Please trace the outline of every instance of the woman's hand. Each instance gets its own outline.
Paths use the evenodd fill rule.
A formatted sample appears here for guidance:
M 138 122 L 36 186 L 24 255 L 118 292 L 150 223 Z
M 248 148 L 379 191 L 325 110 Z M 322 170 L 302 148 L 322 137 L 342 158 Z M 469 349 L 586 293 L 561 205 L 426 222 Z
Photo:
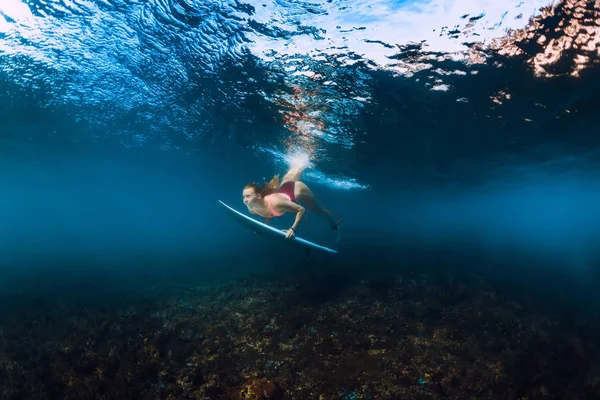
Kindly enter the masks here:
M 293 239 L 295 235 L 295 232 L 293 228 L 291 228 L 287 230 L 283 230 L 284 233 L 286 233 L 286 239 Z

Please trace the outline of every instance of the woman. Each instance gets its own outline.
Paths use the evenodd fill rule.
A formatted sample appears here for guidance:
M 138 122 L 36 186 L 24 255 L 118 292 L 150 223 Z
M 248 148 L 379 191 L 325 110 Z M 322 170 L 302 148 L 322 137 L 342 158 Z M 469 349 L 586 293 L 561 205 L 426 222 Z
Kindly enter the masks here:
M 288 212 L 296 212 L 296 217 L 294 223 L 288 230 L 284 230 L 287 239 L 292 239 L 295 235 L 296 230 L 305 212 L 305 208 L 297 203 L 301 203 L 316 214 L 325 218 L 333 229 L 336 231 L 341 220 L 334 221 L 330 213 L 321 206 L 308 186 L 299 180 L 304 168 L 292 168 L 284 175 L 281 185 L 277 176 L 276 176 L 268 183 L 264 185 L 259 185 L 255 183 L 251 183 L 245 186 L 243 190 L 243 202 L 247 206 L 250 213 L 259 215 L 265 218 L 267 225 L 273 217 L 278 217 Z

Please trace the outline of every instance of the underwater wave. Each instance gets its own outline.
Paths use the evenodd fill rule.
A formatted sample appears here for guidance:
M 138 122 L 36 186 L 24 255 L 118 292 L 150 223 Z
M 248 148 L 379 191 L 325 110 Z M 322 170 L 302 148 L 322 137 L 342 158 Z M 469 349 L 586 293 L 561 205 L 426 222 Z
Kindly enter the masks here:
M 364 120 L 378 103 L 373 98 L 388 76 L 415 90 L 427 90 L 440 105 L 448 98 L 461 104 L 476 100 L 481 93 L 470 96 L 460 93 L 470 77 L 488 70 L 500 69 L 512 59 L 527 65 L 532 76 L 547 78 L 578 75 L 598 61 L 598 3 L 590 1 L 543 1 L 475 2 L 431 1 L 427 2 L 357 1 L 349 5 L 340 1 L 229 1 L 155 0 L 146 2 L 108 0 L 82 1 L 4 0 L 0 6 L 0 80 L 8 88 L 2 97 L 9 113 L 15 110 L 25 93 L 43 109 L 58 113 L 78 124 L 64 140 L 79 141 L 115 141 L 125 147 L 152 148 L 190 153 L 200 146 L 234 146 L 262 154 L 274 154 L 274 163 L 292 151 L 303 150 L 320 166 L 319 177 L 325 178 L 341 165 L 348 168 L 337 187 L 364 187 L 348 183 L 360 160 L 367 159 L 364 148 L 377 141 L 365 127 Z M 513 88 L 508 84 L 486 95 L 490 102 L 485 113 L 511 100 Z M 399 103 L 419 102 L 405 93 Z M 48 137 L 57 136 L 56 129 L 47 129 Z M 403 135 L 415 134 L 401 127 Z

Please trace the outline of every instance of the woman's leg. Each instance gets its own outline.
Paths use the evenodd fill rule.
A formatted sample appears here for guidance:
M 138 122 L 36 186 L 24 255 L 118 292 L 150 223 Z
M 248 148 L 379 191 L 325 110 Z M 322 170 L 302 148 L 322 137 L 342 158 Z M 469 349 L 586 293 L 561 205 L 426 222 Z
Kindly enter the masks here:
M 307 185 L 302 182 L 295 182 L 295 194 L 296 200 L 304 205 L 311 211 L 320 216 L 324 218 L 333 229 L 337 229 L 338 222 L 334 220 L 329 211 L 322 207 L 322 206 Z
M 281 185 L 282 184 L 288 181 L 299 181 L 305 168 L 306 167 L 293 167 L 286 173 L 282 179 Z

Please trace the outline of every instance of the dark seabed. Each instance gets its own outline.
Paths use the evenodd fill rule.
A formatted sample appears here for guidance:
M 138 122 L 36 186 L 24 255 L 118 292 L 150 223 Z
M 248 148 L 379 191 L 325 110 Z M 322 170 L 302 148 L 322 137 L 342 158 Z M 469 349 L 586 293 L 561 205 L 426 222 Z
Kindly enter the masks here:
M 507 1 L 281 0 L 0 0 L 0 400 L 73 399 L 344 399 L 600 399 L 600 134 L 600 3 L 596 1 Z M 306 167 L 302 179 L 341 223 L 341 241 L 317 215 L 307 213 L 297 235 L 337 249 L 339 254 L 310 251 L 290 241 L 258 235 L 235 223 L 218 204 L 218 199 L 249 215 L 242 201 L 242 188 L 251 181 L 264 182 L 294 166 Z M 295 218 L 289 213 L 271 222 L 276 228 L 287 229 Z

